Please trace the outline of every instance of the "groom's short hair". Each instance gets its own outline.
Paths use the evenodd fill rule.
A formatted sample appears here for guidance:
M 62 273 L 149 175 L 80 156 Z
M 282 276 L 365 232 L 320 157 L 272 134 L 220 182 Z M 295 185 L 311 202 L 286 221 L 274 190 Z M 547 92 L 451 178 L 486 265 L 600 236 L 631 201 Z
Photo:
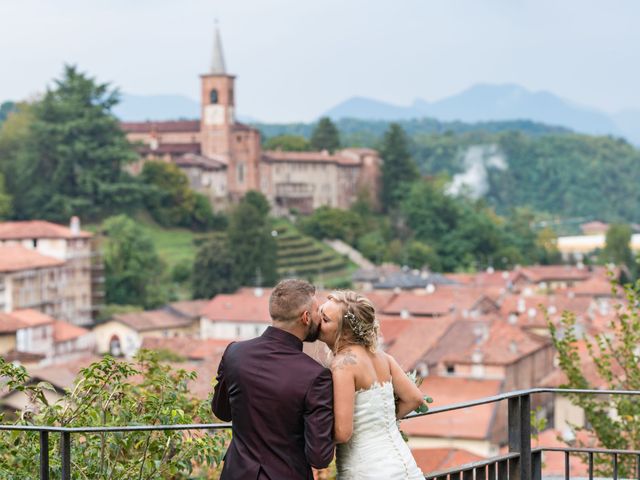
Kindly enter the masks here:
M 273 321 L 284 322 L 291 322 L 298 318 L 304 311 L 309 309 L 316 291 L 315 287 L 307 281 L 296 279 L 287 279 L 279 282 L 274 289 L 271 294 L 269 302 L 269 312 Z

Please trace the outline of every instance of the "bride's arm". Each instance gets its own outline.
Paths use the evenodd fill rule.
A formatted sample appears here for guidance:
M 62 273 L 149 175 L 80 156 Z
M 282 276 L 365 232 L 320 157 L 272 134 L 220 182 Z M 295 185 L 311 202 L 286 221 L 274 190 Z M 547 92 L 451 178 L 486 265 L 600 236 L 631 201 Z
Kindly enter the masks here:
M 335 443 L 347 443 L 353 434 L 353 419 L 355 396 L 355 384 L 354 367 L 357 363 L 357 357 L 348 349 L 334 358 L 331 365 L 331 369 L 333 377 L 334 399 L 334 439 Z
M 392 356 L 387 355 L 389 361 L 392 378 L 393 387 L 395 395 L 399 398 L 398 407 L 397 418 L 400 419 L 413 411 L 424 403 L 423 395 L 419 388 L 410 379 Z

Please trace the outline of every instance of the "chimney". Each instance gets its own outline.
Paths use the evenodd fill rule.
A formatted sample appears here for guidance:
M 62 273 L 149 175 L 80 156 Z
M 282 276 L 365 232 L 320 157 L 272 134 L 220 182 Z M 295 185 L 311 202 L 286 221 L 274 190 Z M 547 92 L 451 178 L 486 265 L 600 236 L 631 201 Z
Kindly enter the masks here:
M 69 227 L 73 236 L 78 236 L 80 233 L 80 220 L 78 216 L 72 216 L 70 220 L 70 225 Z
M 263 289 L 259 287 L 258 287 L 254 289 L 254 293 L 257 298 L 262 297 L 264 293 Z

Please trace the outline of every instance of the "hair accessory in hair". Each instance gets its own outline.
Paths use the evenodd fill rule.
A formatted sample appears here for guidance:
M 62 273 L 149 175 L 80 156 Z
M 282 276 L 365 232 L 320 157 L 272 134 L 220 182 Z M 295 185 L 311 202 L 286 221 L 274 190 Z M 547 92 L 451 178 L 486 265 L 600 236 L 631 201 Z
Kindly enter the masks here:
M 359 339 L 364 339 L 367 334 L 367 327 L 362 322 L 358 322 L 356 317 L 354 313 L 350 311 L 347 311 L 344 316 L 345 320 L 347 320 L 351 329 L 355 336 Z

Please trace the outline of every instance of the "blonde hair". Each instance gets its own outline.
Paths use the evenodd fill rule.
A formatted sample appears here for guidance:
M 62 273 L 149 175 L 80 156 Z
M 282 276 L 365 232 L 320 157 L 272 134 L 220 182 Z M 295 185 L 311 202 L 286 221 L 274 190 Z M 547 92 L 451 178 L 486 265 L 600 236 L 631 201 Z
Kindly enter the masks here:
M 375 308 L 370 300 L 365 296 L 353 291 L 333 291 L 327 298 L 333 301 L 342 307 L 338 325 L 336 340 L 334 346 L 334 354 L 343 343 L 359 344 L 365 346 L 369 351 L 374 352 L 377 350 L 378 346 L 379 325 L 375 313 Z

